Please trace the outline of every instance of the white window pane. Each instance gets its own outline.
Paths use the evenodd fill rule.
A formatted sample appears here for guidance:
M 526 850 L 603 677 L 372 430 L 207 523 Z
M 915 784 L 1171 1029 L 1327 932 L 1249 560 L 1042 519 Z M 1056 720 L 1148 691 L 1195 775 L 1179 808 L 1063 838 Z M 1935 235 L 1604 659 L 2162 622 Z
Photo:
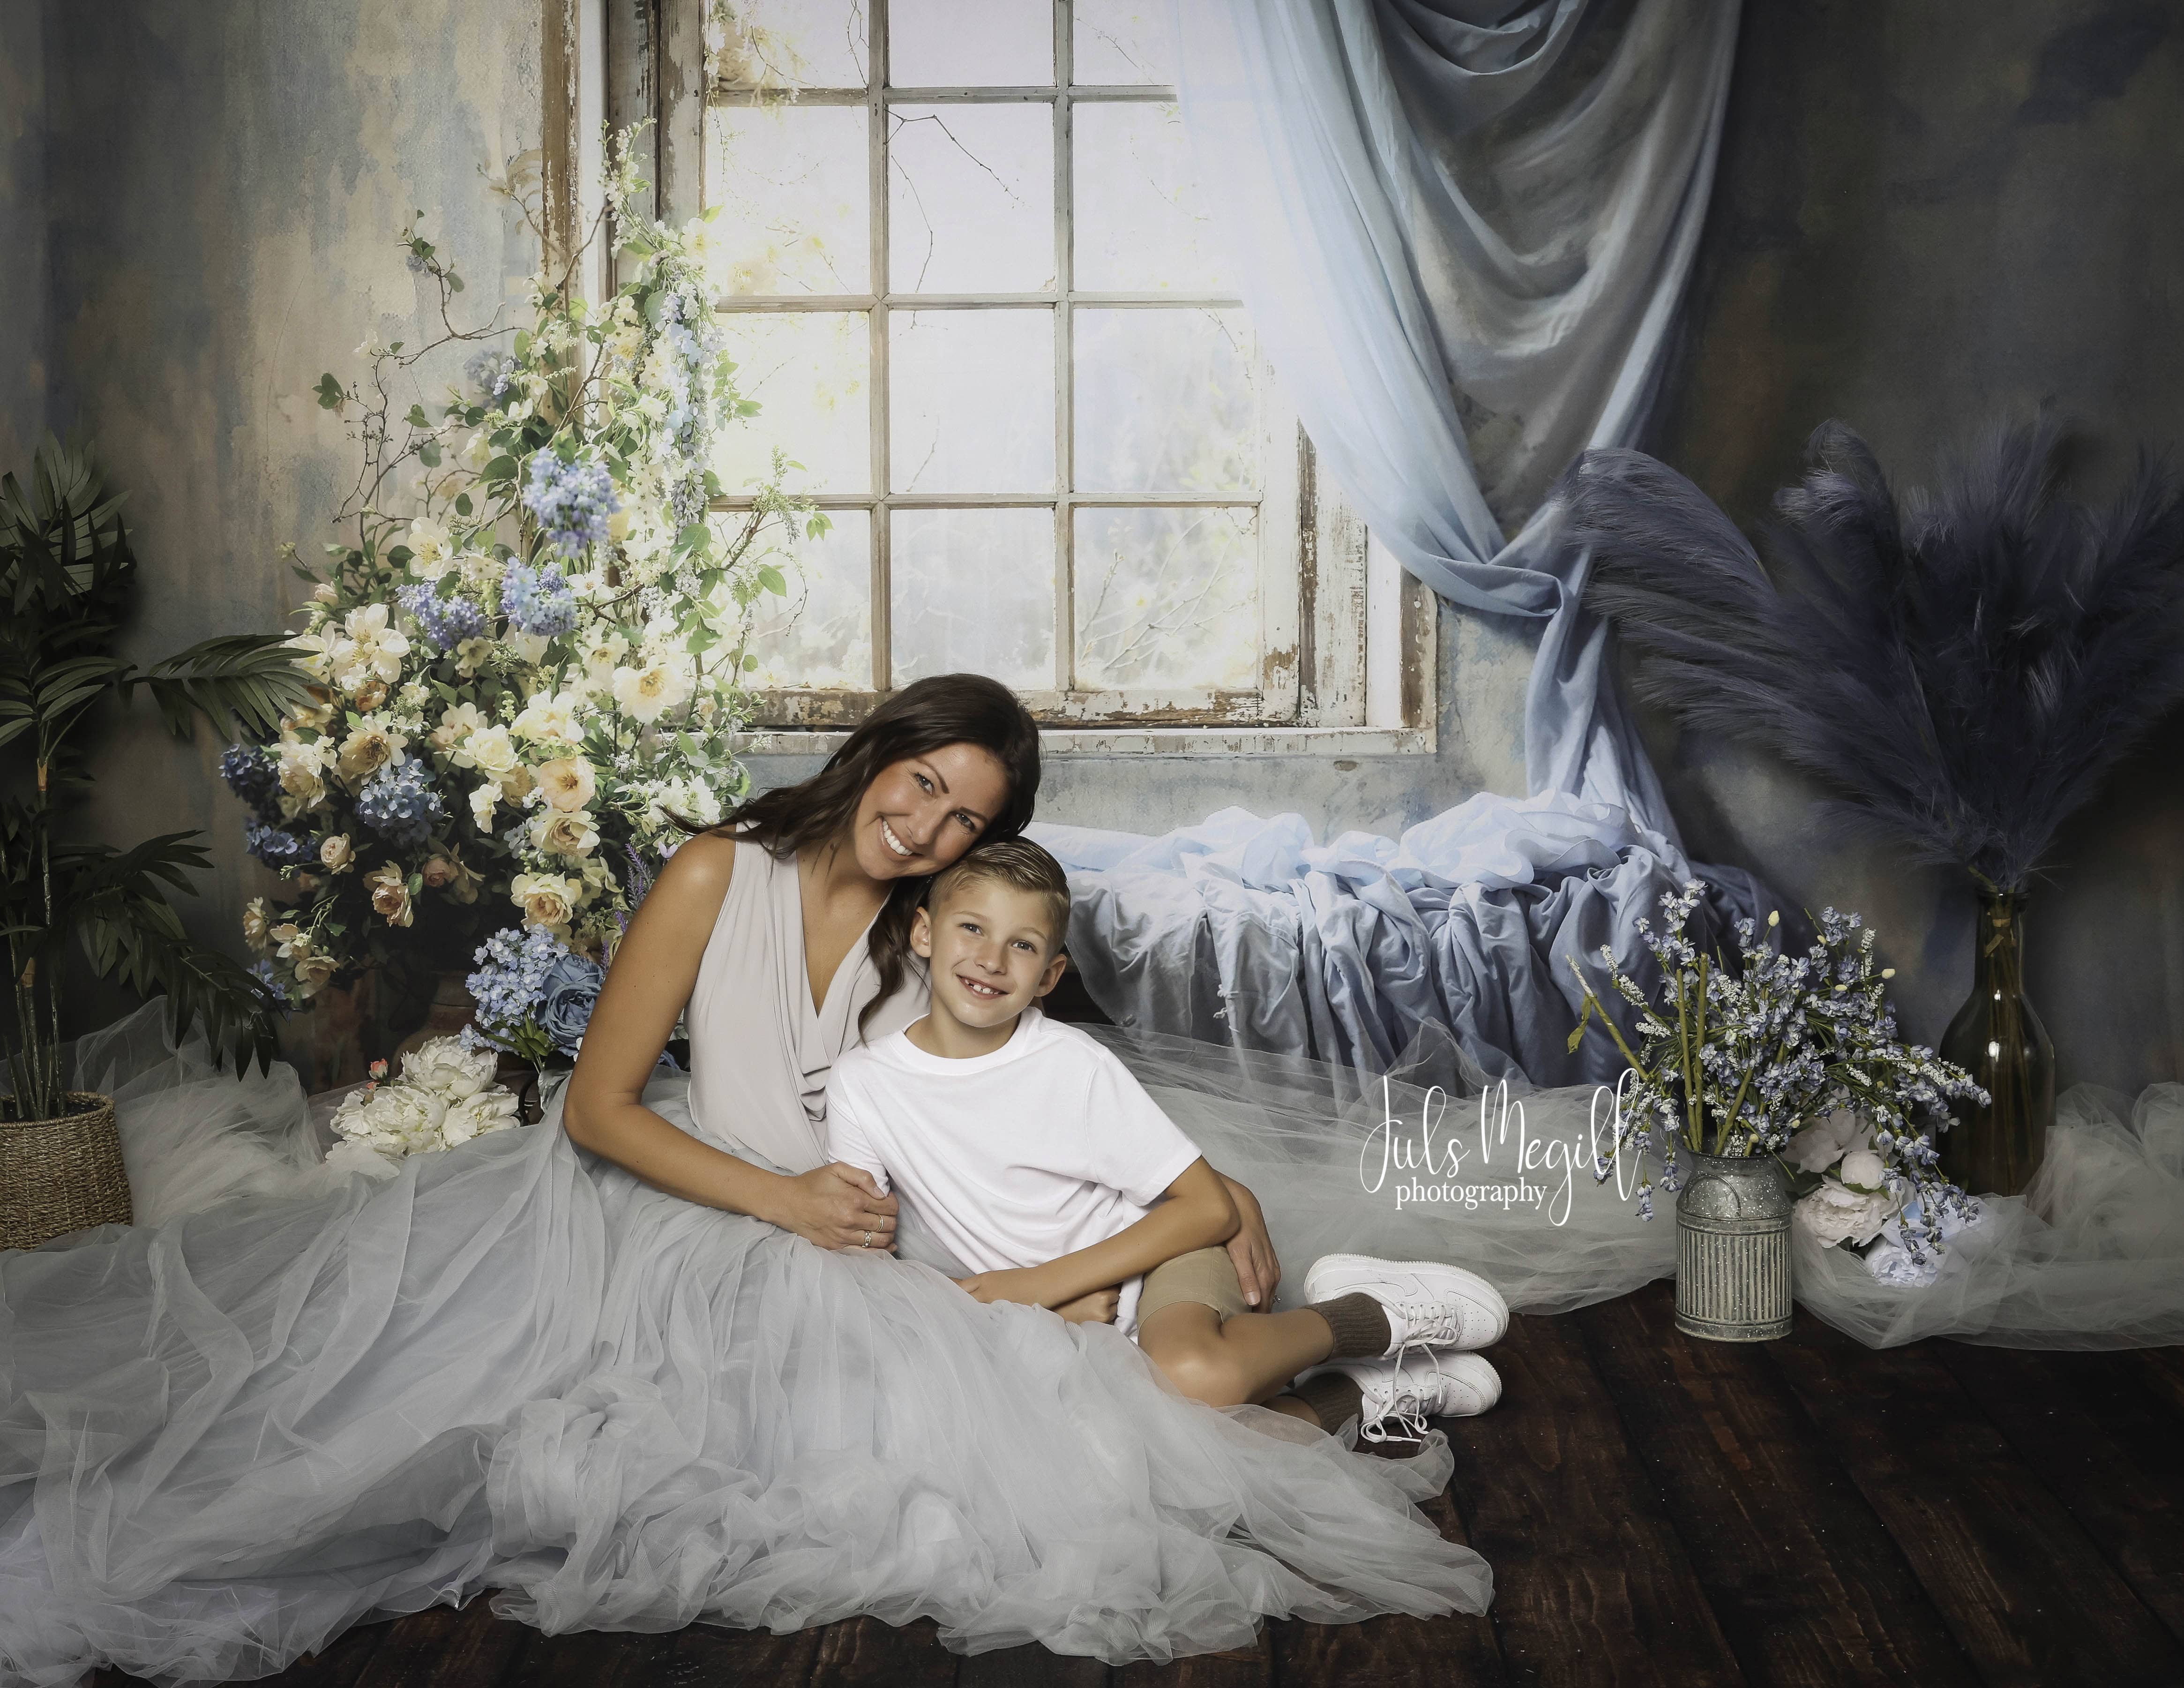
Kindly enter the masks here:
M 862 0 L 737 0 L 735 6 L 707 8 L 705 37 L 709 68 L 715 85 L 727 89 L 861 88 L 867 85 L 866 6 Z
M 1076 488 L 1086 492 L 1249 493 L 1257 488 L 1259 423 L 1258 365 L 1248 324 L 1240 309 L 1083 309 L 1075 312 Z
M 890 287 L 897 292 L 1021 292 L 1051 290 L 1056 276 L 1051 110 L 1045 103 L 996 105 L 901 105 L 893 108 L 890 124 Z
M 1074 601 L 1077 685 L 1089 690 L 1257 690 L 1260 662 L 1257 513 L 1251 508 L 1080 509 L 1076 511 Z
M 1089 101 L 1073 107 L 1074 285 L 1082 292 L 1172 290 L 1204 293 L 1234 293 L 1234 284 L 1225 276 L 1217 235 L 1196 190 L 1192 163 L 1178 106 L 1154 102 Z
M 706 204 L 722 208 L 710 227 L 716 249 L 708 267 L 722 295 L 860 294 L 870 291 L 870 165 L 866 109 L 777 103 L 760 107 L 714 106 L 707 110 Z
M 787 484 L 795 490 L 853 493 L 870 491 L 872 455 L 869 388 L 870 326 L 866 313 L 801 312 L 723 312 L 720 315 L 728 351 L 737 366 L 733 379 L 739 395 L 760 404 L 756 415 L 727 421 L 717 435 L 713 464 L 727 491 L 743 493 L 770 474 L 775 449 L 803 467 L 788 471 Z
M 798 539 L 793 558 L 775 558 L 788 581 L 786 599 L 765 593 L 752 604 L 753 627 L 748 653 L 759 657 L 759 667 L 747 675 L 747 683 L 757 690 L 795 688 L 866 690 L 872 686 L 871 594 L 871 515 L 864 510 L 831 511 L 832 531 L 817 539 Z
M 894 511 L 889 556 L 892 683 L 898 686 L 928 675 L 960 671 L 983 673 L 1017 689 L 1050 689 L 1054 686 L 1055 516 L 1051 507 L 994 510 L 905 510 Z
M 1177 79 L 1173 36 L 1167 6 L 1162 0 L 1077 0 L 1073 7 L 1072 82 L 1080 85 L 1112 85 L 1173 84 Z
M 1053 312 L 1045 309 L 976 309 L 893 313 L 890 316 L 891 477 L 895 493 L 1040 493 L 1055 488 L 1055 452 Z
M 1054 84 L 1051 0 L 889 0 L 889 81 L 894 87 L 1033 86 Z

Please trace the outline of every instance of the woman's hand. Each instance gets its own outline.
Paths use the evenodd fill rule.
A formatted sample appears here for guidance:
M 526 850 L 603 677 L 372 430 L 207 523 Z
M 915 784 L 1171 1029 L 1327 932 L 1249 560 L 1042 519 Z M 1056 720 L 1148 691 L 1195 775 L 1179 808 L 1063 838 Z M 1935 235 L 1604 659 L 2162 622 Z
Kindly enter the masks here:
M 1282 1273 L 1257 1200 L 1245 1186 L 1223 1173 L 1222 1178 L 1238 1210 L 1240 1227 L 1226 1245 L 1237 1273 L 1247 1305 L 1262 1312 L 1271 1306 Z
M 868 1248 L 874 1251 L 892 1251 L 895 1245 L 897 1202 L 893 1195 L 882 1195 L 872 1173 L 862 1168 L 836 1162 L 795 1177 L 783 1177 L 778 1195 L 761 1217 L 829 1250 Z

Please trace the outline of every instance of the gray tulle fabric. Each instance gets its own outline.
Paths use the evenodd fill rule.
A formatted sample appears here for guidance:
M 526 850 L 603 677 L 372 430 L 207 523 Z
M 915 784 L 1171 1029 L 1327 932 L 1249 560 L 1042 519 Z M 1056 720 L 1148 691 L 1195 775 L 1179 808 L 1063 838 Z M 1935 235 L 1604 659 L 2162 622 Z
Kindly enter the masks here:
M 1092 998 L 1118 1026 L 1245 1048 L 1306 1054 L 1374 1077 L 1392 1071 L 1468 1093 L 1482 1077 L 1546 1086 L 1613 1082 L 1621 1064 L 1612 1042 L 1596 1031 L 1574 1052 L 1567 1047 L 1583 999 L 1571 957 L 1599 984 L 1598 951 L 1611 945 L 1625 971 L 1651 989 L 1659 976 L 1635 924 L 1696 872 L 1710 888 L 1692 922 L 1695 939 L 1733 950 L 1733 921 L 1779 907 L 1764 886 L 1740 868 L 1691 865 L 1676 843 L 1617 806 L 1553 793 L 1520 801 L 1484 793 L 1391 838 L 1355 831 L 1318 846 L 1299 815 L 1262 819 L 1238 806 L 1161 836 L 1039 823 L 1029 832 L 1071 871 L 1071 957 Z
M 1217 1412 L 1180 1398 L 1112 1328 L 1070 1326 L 1034 1309 L 978 1304 L 923 1265 L 822 1251 L 766 1224 L 668 1197 L 572 1146 L 554 1120 L 410 1160 L 391 1181 L 329 1178 L 320 1123 L 287 1068 L 243 1080 L 210 1072 L 202 1043 L 170 1050 L 156 1004 L 78 1049 L 78 1073 L 114 1093 L 141 1222 L 0 1256 L 0 1680 L 61 1685 L 104 1663 L 164 1683 L 257 1676 L 277 1669 L 357 1621 L 498 1590 L 495 1609 L 546 1629 L 670 1630 L 696 1619 L 785 1630 L 856 1613 L 937 1619 L 946 1644 L 969 1652 L 1029 1641 L 1118 1662 L 1245 1645 L 1267 1615 L 1325 1621 L 1485 1609 L 1491 1574 L 1476 1554 L 1444 1540 L 1412 1505 L 1445 1486 L 1452 1461 L 1438 1435 L 1412 1461 L 1383 1461 L 1260 1407 Z M 656 1077 L 646 1101 L 687 1130 L 687 1075 Z

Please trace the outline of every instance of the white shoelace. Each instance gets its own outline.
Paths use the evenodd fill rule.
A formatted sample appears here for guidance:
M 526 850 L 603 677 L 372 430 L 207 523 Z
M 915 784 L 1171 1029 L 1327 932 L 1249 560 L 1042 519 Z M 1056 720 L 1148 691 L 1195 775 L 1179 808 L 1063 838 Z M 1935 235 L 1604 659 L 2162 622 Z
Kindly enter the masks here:
M 1393 1303 L 1406 1322 L 1410 1333 L 1402 1346 L 1435 1345 L 1452 1345 L 1463 1340 L 1462 1310 L 1445 1302 L 1401 1301 Z
M 1379 1443 L 1393 1440 L 1422 1444 L 1429 1428 L 1426 1414 L 1427 1396 L 1415 1385 L 1399 1383 L 1391 1388 L 1387 1411 L 1361 1426 L 1360 1440 Z M 1436 1406 L 1446 1379 L 1439 1366 L 1438 1357 L 1429 1348 L 1424 1351 L 1433 1362 L 1432 1393 Z M 1394 1358 L 1396 1376 L 1400 1380 L 1401 1364 L 1412 1344 L 1407 1342 Z M 1402 1425 L 1411 1435 L 1392 1435 L 1382 1427 L 1391 1420 Z

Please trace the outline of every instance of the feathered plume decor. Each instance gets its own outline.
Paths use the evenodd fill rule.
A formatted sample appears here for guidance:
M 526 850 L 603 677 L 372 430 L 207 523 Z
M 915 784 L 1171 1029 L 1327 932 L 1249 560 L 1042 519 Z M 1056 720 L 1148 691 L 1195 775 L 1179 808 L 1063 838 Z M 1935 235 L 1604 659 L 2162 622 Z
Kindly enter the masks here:
M 1778 493 L 1762 560 L 1723 513 L 1685 478 L 1641 453 L 1593 450 L 1574 465 L 1560 487 L 1571 537 L 1594 550 L 1586 599 L 1640 655 L 1639 690 L 1691 726 L 1764 747 L 1822 783 L 1840 810 L 1865 829 L 1899 838 L 1921 860 L 1958 864 L 1991 893 L 2019 894 L 2045 861 L 2060 823 L 2093 794 L 2114 764 L 2184 694 L 2184 490 L 2143 452 L 2131 485 L 2106 509 L 2091 510 L 2061 494 L 2061 432 L 2045 421 L 1999 429 L 1945 475 L 1939 493 L 1897 499 L 1867 443 L 1840 421 L 1814 434 L 1805 479 Z

